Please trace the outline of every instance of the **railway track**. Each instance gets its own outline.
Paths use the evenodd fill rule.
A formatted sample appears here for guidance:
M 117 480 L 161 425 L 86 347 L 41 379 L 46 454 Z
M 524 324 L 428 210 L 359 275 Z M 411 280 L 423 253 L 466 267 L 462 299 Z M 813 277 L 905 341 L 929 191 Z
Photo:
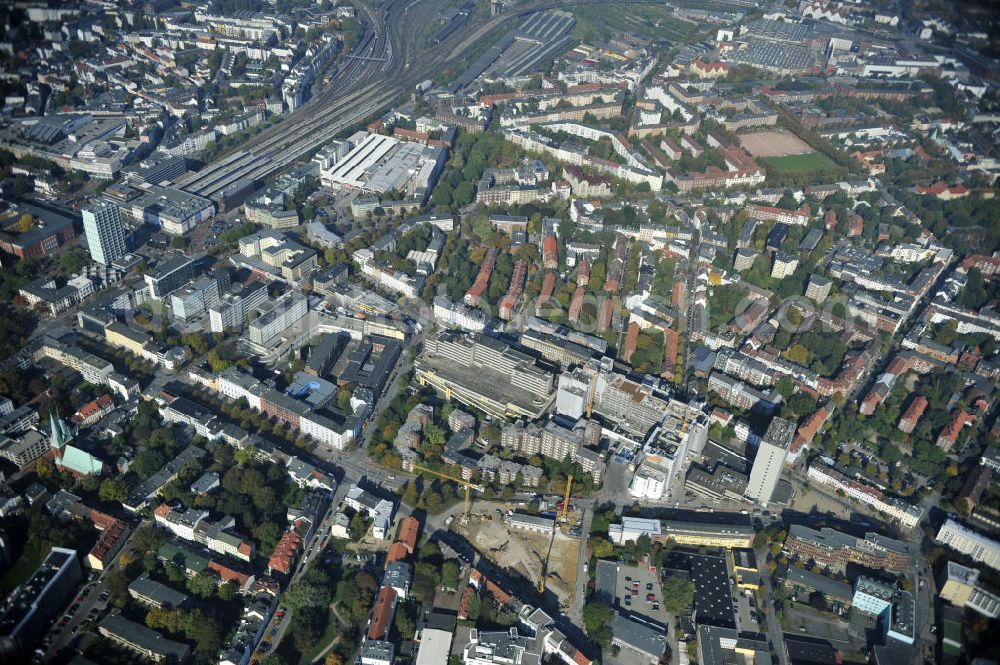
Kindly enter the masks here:
M 263 178 L 285 167 L 303 155 L 335 137 L 339 133 L 384 108 L 420 81 L 434 76 L 442 67 L 456 60 L 500 26 L 542 11 L 598 4 L 661 4 L 656 0 L 565 0 L 538 4 L 492 18 L 450 49 L 439 46 L 417 55 L 409 52 L 416 48 L 416 31 L 409 28 L 405 18 L 416 2 L 402 7 L 403 0 L 388 0 L 379 10 L 359 4 L 369 26 L 365 36 L 351 51 L 355 58 L 344 59 L 325 88 L 283 122 L 268 128 L 234 150 L 247 153 L 247 160 L 268 157 L 268 163 L 247 175 L 255 179 Z M 231 156 L 231 152 L 220 156 L 218 161 Z M 414 65 L 406 65 L 412 58 Z

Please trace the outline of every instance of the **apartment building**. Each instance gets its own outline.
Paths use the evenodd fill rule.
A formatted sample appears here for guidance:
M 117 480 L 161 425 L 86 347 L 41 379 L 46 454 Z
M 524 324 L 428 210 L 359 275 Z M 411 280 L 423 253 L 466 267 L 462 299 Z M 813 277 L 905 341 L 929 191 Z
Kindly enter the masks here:
M 364 248 L 355 251 L 352 256 L 357 263 L 362 273 L 376 285 L 410 298 L 417 298 L 422 290 L 424 279 L 422 275 L 411 276 L 390 266 L 383 262 L 376 260 L 374 252 L 370 249 Z
M 157 525 L 182 539 L 199 543 L 205 545 L 209 550 L 230 556 L 247 562 L 251 561 L 255 552 L 255 544 L 239 536 L 231 530 L 236 521 L 228 516 L 215 523 L 208 521 L 208 511 L 193 509 L 175 509 L 163 503 L 154 510 L 154 519 Z
M 308 302 L 305 296 L 296 292 L 291 292 L 281 300 L 270 310 L 252 321 L 249 325 L 248 335 L 251 342 L 260 347 L 266 347 L 300 321 L 308 314 Z
M 126 254 L 125 234 L 117 204 L 108 201 L 103 201 L 82 210 L 82 215 L 85 234 L 89 251 L 93 260 L 104 265 L 109 265 L 117 259 Z
M 143 625 L 124 618 L 116 609 L 103 619 L 98 626 L 98 632 L 104 637 L 132 652 L 155 662 L 182 663 L 186 661 L 191 653 L 188 645 L 165 638 L 162 634 Z
M 52 623 L 76 592 L 83 576 L 76 550 L 54 547 L 28 580 L 22 584 L 10 598 L 0 617 L 0 657 L 9 658 L 15 663 L 19 654 L 28 649 L 49 629 Z
M 984 588 L 979 582 L 980 570 L 964 566 L 954 561 L 949 561 L 942 574 L 939 596 L 953 605 L 960 608 L 970 608 L 990 619 L 1000 618 L 1000 597 L 995 593 Z
M 166 298 L 175 291 L 181 288 L 193 279 L 195 275 L 194 261 L 183 254 L 177 254 L 159 261 L 152 270 L 144 275 L 144 279 L 149 288 L 151 297 L 156 300 L 161 300 Z
M 748 382 L 756 386 L 769 386 L 775 384 L 775 370 L 762 361 L 732 349 L 719 349 L 714 365 L 715 369 L 739 380 Z
M 208 308 L 219 304 L 223 289 L 217 277 L 201 276 L 185 286 L 171 294 L 170 299 L 172 312 L 174 316 L 184 321 L 203 315 Z M 224 280 L 228 283 L 228 274 Z
M 935 541 L 971 558 L 975 561 L 986 565 L 995 570 L 1000 570 L 1000 543 L 980 533 L 949 517 L 941 526 L 936 536 Z
M 781 251 L 775 253 L 772 264 L 771 277 L 775 279 L 782 279 L 792 275 L 799 266 L 799 259 L 795 256 Z
M 791 525 L 783 548 L 786 553 L 814 561 L 820 565 L 842 570 L 846 564 L 851 563 L 874 570 L 886 570 L 897 574 L 904 571 L 910 560 L 910 551 L 905 543 L 869 531 L 863 538 L 853 536 L 825 527 L 818 531 L 802 525 Z
M 717 393 L 724 400 L 737 408 L 750 410 L 759 409 L 765 412 L 774 412 L 781 403 L 781 395 L 775 389 L 765 393 L 727 375 L 719 372 L 713 372 L 709 375 L 708 384 L 709 391 Z
M 359 486 L 355 486 L 350 489 L 345 497 L 344 502 L 346 506 L 365 515 L 369 519 L 373 520 L 373 534 L 376 539 L 386 539 L 391 537 L 390 531 L 396 508 L 395 504 L 372 493 Z
M 770 501 L 784 467 L 784 463 L 795 432 L 795 423 L 776 417 L 771 421 L 759 445 L 751 470 L 746 492 L 746 497 L 758 505 L 766 507 Z
M 806 289 L 805 296 L 815 302 L 820 303 L 824 302 L 828 297 L 832 288 L 832 281 L 829 279 L 820 275 L 814 274 L 811 275 Z
M 442 325 L 452 328 L 457 328 L 472 332 L 480 332 L 484 330 L 486 325 L 486 317 L 480 309 L 467 306 L 463 303 L 453 302 L 445 296 L 441 295 L 434 298 L 433 303 L 435 320 Z
M 916 526 L 923 516 L 924 512 L 920 506 L 908 504 L 900 500 L 885 495 L 882 491 L 875 487 L 859 480 L 849 478 L 831 467 L 821 463 L 814 463 L 809 466 L 806 477 L 819 484 L 844 493 L 848 497 L 870 506 L 875 510 L 897 521 L 906 528 L 912 528 Z
M 261 395 L 269 388 L 249 374 L 235 367 L 231 367 L 220 372 L 217 378 L 219 392 L 231 399 L 237 401 L 241 399 L 246 400 L 250 408 L 256 411 L 261 411 Z
M 916 608 L 914 596 L 908 592 L 897 589 L 893 586 L 865 576 L 859 576 L 856 581 L 852 604 L 853 608 L 880 618 L 885 637 L 911 645 L 915 642 L 915 622 Z

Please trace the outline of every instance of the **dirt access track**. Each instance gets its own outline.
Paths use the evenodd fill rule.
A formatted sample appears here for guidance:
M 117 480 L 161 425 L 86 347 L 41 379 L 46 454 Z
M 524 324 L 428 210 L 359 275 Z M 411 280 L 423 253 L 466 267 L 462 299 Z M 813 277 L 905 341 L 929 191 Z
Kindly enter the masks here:
M 773 130 L 771 131 L 762 131 L 739 135 L 740 142 L 743 148 L 749 152 L 752 156 L 761 158 L 774 157 L 811 153 L 815 150 L 801 139 L 789 132 Z

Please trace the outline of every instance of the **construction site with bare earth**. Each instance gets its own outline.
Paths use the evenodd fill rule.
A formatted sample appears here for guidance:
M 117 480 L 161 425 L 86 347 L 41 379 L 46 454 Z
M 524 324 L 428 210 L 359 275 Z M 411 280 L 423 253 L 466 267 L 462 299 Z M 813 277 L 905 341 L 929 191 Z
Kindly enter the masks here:
M 557 524 L 554 533 L 512 528 L 508 515 L 472 510 L 467 524 L 461 525 L 457 520 L 450 528 L 463 536 L 487 559 L 497 566 L 521 575 L 537 588 L 543 588 L 541 584 L 544 575 L 544 589 L 551 591 L 558 598 L 561 608 L 569 607 L 575 592 L 580 550 L 580 540 L 567 534 L 569 524 Z

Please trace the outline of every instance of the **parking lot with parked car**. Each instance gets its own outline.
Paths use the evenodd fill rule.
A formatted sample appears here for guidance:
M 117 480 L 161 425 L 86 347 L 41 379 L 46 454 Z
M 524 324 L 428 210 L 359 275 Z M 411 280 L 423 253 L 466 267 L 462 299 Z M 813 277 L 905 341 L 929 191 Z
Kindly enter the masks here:
M 662 591 L 659 580 L 659 573 L 657 567 L 643 566 L 626 566 L 622 565 L 618 573 L 617 586 L 617 603 L 620 608 L 629 612 L 641 615 L 667 626 L 669 618 L 666 612 L 662 608 Z

